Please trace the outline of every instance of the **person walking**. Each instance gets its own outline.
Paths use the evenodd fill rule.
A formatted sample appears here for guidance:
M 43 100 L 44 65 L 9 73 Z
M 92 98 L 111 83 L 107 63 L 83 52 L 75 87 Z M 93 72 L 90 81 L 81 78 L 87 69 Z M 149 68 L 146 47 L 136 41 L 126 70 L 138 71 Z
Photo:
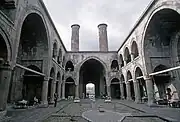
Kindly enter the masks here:
M 58 106 L 57 105 L 57 101 L 58 97 L 57 93 L 54 93 L 54 102 L 55 100 L 54 107 Z

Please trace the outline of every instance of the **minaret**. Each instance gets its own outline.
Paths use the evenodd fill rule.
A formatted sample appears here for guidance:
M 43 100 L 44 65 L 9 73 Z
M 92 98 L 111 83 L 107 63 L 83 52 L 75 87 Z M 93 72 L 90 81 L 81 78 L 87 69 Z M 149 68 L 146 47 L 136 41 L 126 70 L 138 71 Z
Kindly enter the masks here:
M 79 33 L 80 25 L 76 24 L 74 24 L 71 26 L 72 30 L 71 43 L 71 51 L 79 51 Z
M 99 33 L 99 49 L 100 51 L 104 51 L 107 52 L 108 50 L 108 44 L 107 31 L 107 24 L 102 23 L 104 24 L 100 24 L 98 25 Z

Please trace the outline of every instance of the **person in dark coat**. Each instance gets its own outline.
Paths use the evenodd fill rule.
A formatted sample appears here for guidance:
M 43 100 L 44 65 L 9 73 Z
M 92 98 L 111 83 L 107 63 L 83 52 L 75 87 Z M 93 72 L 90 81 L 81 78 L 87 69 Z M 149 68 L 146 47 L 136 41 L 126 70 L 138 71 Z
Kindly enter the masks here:
M 58 106 L 57 105 L 57 101 L 58 97 L 57 93 L 54 93 L 54 102 L 55 100 L 54 107 Z

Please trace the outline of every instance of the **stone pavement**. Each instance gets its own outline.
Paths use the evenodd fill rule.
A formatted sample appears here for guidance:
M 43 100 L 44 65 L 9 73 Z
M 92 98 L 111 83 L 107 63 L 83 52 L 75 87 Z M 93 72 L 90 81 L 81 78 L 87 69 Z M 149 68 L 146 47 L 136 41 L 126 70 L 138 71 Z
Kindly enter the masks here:
M 117 103 L 113 101 L 112 103 L 105 103 L 104 100 L 96 100 L 96 102 L 92 102 L 87 100 L 81 100 L 81 103 L 74 103 L 70 104 L 66 107 L 60 111 L 54 114 L 47 119 L 42 122 L 72 122 L 70 121 L 79 122 L 89 122 L 86 117 L 84 120 L 82 117 L 82 115 L 84 112 L 93 111 L 93 112 L 87 114 L 87 115 L 92 117 L 94 119 L 91 121 L 96 122 L 117 122 L 117 120 L 121 120 L 122 119 L 121 115 L 126 116 L 127 114 L 127 117 L 123 118 L 122 122 L 161 122 L 165 122 L 157 117 L 153 117 L 150 115 L 138 110 L 134 109 L 131 108 L 121 104 Z M 101 106 L 106 110 L 109 112 L 104 114 L 100 113 L 99 112 L 99 116 L 101 116 L 101 118 L 95 115 L 98 115 L 94 113 L 94 111 L 98 112 L 96 111 L 100 108 L 98 107 Z M 102 115 L 106 117 L 103 119 Z M 121 116 L 116 116 L 117 114 Z M 113 114 L 114 113 L 116 114 Z
M 6 117 L 2 120 L 0 120 L 2 122 L 38 122 L 43 120 L 44 119 L 48 118 L 52 113 L 57 112 L 64 108 L 66 106 L 72 102 L 68 101 L 60 101 L 62 102 L 58 102 L 57 107 L 55 107 L 52 105 L 47 108 L 36 108 L 28 110 L 29 109 L 25 110 L 18 110 L 10 109 L 7 113 Z
M 131 108 L 136 109 L 149 114 L 159 116 L 161 118 L 163 118 L 170 121 L 175 122 L 180 122 L 180 108 L 176 108 L 162 107 L 150 107 L 145 104 L 138 104 L 132 101 L 122 100 L 114 100 L 114 102 L 116 102 L 126 106 L 131 107 Z

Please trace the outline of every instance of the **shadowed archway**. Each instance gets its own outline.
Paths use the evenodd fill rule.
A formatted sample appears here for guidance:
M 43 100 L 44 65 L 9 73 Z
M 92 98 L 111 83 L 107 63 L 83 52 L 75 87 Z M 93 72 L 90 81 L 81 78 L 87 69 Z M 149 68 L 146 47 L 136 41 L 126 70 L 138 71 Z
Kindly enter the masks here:
M 85 88 L 86 84 L 91 83 L 95 84 L 95 97 L 100 97 L 101 94 L 105 94 L 106 90 L 105 91 L 106 87 L 106 82 L 104 76 L 105 78 L 105 68 L 101 62 L 95 59 L 90 59 L 86 61 L 81 65 L 79 74 L 80 80 L 80 90 L 79 88 L 80 94 L 80 98 L 82 98 L 82 95 L 83 93 L 86 94 L 86 92 Z

